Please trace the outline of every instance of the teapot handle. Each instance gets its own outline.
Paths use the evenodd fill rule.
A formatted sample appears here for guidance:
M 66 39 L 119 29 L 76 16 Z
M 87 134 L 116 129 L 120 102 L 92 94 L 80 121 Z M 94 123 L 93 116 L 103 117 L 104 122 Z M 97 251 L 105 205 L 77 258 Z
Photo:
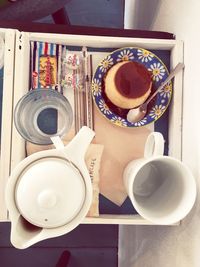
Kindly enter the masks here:
M 152 132 L 147 138 L 145 145 L 144 154 L 144 158 L 148 158 L 156 156 L 160 156 L 163 155 L 164 151 L 164 139 L 162 134 L 158 132 Z

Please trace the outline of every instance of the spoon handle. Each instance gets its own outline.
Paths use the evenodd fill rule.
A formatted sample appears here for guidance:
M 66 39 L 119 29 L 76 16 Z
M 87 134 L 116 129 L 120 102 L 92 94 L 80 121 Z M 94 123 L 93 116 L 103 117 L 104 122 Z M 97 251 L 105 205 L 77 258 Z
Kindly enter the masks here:
M 171 71 L 169 75 L 165 80 L 158 88 L 149 98 L 145 103 L 146 104 L 148 104 L 161 89 L 163 89 L 163 88 L 177 73 L 184 68 L 185 64 L 184 66 L 184 63 L 178 63 L 175 68 Z

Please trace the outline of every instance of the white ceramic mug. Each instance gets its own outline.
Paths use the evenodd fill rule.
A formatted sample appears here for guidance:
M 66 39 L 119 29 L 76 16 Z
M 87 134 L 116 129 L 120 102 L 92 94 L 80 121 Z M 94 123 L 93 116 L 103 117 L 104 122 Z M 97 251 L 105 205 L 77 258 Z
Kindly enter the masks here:
M 139 214 L 146 219 L 156 224 L 172 224 L 177 222 L 184 218 L 189 212 L 193 206 L 196 198 L 196 182 L 191 172 L 185 164 L 175 158 L 168 156 L 163 156 L 164 146 L 164 140 L 162 134 L 157 132 L 153 132 L 148 137 L 145 145 L 144 158 L 138 159 L 130 162 L 126 167 L 124 171 L 124 183 L 129 197 L 134 207 Z

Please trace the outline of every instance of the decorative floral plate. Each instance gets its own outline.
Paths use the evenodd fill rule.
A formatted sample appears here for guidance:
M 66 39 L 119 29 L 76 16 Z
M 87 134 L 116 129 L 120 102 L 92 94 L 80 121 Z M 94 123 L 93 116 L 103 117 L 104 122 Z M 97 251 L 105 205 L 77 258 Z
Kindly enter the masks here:
M 93 98 L 98 108 L 103 115 L 109 120 L 115 124 L 119 126 L 130 127 L 138 127 L 146 125 L 155 121 L 163 115 L 167 108 L 171 100 L 172 92 L 172 84 L 170 81 L 161 91 L 149 105 L 148 111 L 146 115 L 142 120 L 135 123 L 131 123 L 126 119 L 126 115 L 128 111 L 118 108 L 111 103 L 110 103 L 105 94 L 104 89 L 104 79 L 107 72 L 113 65 L 119 62 L 124 61 L 134 61 L 143 64 L 152 74 L 152 91 L 156 90 L 169 74 L 167 69 L 163 62 L 154 54 L 151 52 L 142 48 L 134 47 L 127 47 L 116 50 L 103 59 L 98 66 L 94 74 L 92 82 L 92 92 Z

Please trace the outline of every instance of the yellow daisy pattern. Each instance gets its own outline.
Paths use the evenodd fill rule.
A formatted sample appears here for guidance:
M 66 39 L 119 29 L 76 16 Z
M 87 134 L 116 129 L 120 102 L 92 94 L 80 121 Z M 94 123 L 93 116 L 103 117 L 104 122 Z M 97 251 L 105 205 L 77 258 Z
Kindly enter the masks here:
M 103 60 L 102 61 L 100 64 L 100 70 L 105 73 L 114 63 L 113 64 L 113 59 L 110 55 Z
M 141 120 L 133 124 L 138 127 L 141 126 L 145 125 L 147 123 L 147 119 L 145 118 Z
M 101 95 L 101 83 L 98 79 L 94 79 L 92 83 L 92 87 L 91 85 L 92 89 L 92 91 L 94 96 L 98 96 Z
M 151 52 L 144 49 L 138 49 L 137 52 L 138 57 L 141 61 L 142 62 L 146 62 L 151 61 L 154 56 L 153 55 Z
M 169 98 L 172 92 L 172 85 L 173 84 L 169 83 L 160 91 L 160 95 L 164 97 L 162 98 L 167 98 L 165 97 Z
M 111 120 L 113 122 L 114 122 L 115 125 L 120 126 L 127 126 L 127 121 L 124 119 L 118 116 L 113 116 Z
M 161 105 L 155 105 L 150 112 L 149 116 L 155 119 L 157 119 L 162 115 L 166 108 L 165 106 Z
M 163 79 L 164 74 L 165 76 L 166 71 L 163 65 L 159 62 L 158 63 L 154 63 L 149 66 L 151 67 L 147 69 L 152 72 L 152 76 L 153 80 L 158 82 L 159 80 Z
M 107 114 L 111 114 L 112 113 L 109 109 L 109 108 L 103 99 L 102 98 L 99 102 L 99 107 L 102 112 L 106 115 Z
M 126 50 L 122 50 L 119 54 L 117 60 L 118 61 L 128 61 L 134 59 L 134 57 L 133 52 L 132 52 L 128 49 L 129 50 L 124 49 Z

